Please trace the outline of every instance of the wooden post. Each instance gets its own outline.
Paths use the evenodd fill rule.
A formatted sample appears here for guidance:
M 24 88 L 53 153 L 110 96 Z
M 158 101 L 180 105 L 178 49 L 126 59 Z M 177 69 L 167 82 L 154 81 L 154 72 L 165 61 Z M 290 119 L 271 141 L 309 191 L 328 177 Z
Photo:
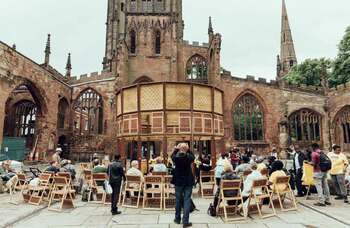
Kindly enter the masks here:
M 216 165 L 216 147 L 215 142 L 216 144 L 215 137 L 212 137 L 211 142 L 211 153 L 212 167 L 215 167 Z

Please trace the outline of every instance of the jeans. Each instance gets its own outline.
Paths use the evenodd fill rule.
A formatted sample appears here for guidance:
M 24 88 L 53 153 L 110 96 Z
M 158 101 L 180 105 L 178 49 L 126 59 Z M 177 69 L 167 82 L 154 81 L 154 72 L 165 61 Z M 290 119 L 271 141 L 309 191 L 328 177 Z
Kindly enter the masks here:
M 120 190 L 121 186 L 121 182 L 116 182 L 118 183 L 110 183 L 110 187 L 111 185 L 113 192 L 112 190 L 111 203 L 111 212 L 117 212 L 118 210 L 118 203 Z
M 315 184 L 317 191 L 319 199 L 319 202 L 324 204 L 326 202 L 330 202 L 330 194 L 329 187 L 327 181 L 327 173 L 325 172 L 315 172 L 314 175 Z
M 346 198 L 347 198 L 347 193 L 345 185 L 345 174 L 340 174 L 336 175 L 331 175 L 332 180 L 334 184 L 336 190 L 336 194 L 339 196 Z
M 176 206 L 175 218 L 177 221 L 181 221 L 181 212 L 182 206 L 184 209 L 183 214 L 183 218 L 182 223 L 184 224 L 188 224 L 189 222 L 189 217 L 191 204 L 192 186 L 175 186 Z

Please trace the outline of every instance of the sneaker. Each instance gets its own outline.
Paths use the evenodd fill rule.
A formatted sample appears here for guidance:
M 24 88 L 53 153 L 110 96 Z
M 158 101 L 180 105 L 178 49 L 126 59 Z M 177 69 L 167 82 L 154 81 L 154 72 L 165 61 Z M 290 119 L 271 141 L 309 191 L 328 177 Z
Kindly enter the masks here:
M 180 220 L 176 219 L 174 219 L 174 223 L 179 224 L 181 223 L 181 218 Z
M 192 227 L 192 223 L 188 222 L 190 223 L 184 224 L 183 223 L 183 228 Z
M 330 202 L 325 202 L 325 204 L 329 206 L 332 205 Z
M 326 204 L 318 202 L 319 203 L 315 203 L 314 206 L 316 206 L 325 207 L 326 205 Z

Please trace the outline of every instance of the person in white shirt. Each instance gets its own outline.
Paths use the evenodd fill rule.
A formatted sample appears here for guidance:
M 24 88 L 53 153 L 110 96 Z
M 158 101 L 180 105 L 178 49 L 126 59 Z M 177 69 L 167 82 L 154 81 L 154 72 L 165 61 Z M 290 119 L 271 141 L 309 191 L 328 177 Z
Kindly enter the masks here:
M 153 172 L 167 172 L 167 168 L 166 166 L 163 162 L 163 158 L 161 157 L 157 157 L 156 159 L 156 163 L 153 167 Z
M 227 163 L 231 164 L 229 160 L 228 159 L 228 154 L 224 152 L 222 152 L 220 157 L 217 161 L 216 163 L 215 172 L 216 183 L 219 187 L 220 185 L 220 183 L 225 164 Z
M 138 169 L 139 165 L 139 162 L 137 160 L 133 160 L 131 163 L 131 168 L 127 171 L 126 175 L 135 176 L 140 176 L 143 181 L 143 176 L 142 172 Z
M 244 180 L 242 195 L 244 197 L 249 197 L 250 194 L 252 189 L 253 183 L 256 180 L 264 179 L 265 178 L 257 169 L 257 165 L 258 164 L 254 163 L 250 165 L 252 166 L 251 167 L 252 173 L 247 176 L 245 182 Z M 256 189 L 255 194 L 260 195 L 258 194 L 262 194 L 262 193 L 261 189 Z

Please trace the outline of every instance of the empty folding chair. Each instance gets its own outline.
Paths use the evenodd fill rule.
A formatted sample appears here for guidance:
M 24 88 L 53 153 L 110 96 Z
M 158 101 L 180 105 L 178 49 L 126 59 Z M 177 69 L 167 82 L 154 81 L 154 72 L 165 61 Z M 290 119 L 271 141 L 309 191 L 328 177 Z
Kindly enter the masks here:
M 145 176 L 144 178 L 143 193 L 143 208 L 146 209 L 157 209 L 161 210 L 162 209 L 163 189 L 162 184 L 163 186 L 162 180 L 162 176 L 157 176 L 151 175 L 153 176 Z M 159 201 L 159 204 L 157 203 L 155 202 Z M 159 205 L 160 206 L 158 207 L 155 205 Z M 160 186 L 161 187 L 156 187 L 156 186 Z
M 64 206 L 68 208 L 74 208 L 73 196 L 71 187 L 70 186 L 70 181 L 65 177 L 61 176 L 57 176 L 53 178 L 54 180 L 53 190 L 51 192 L 50 201 L 49 199 L 48 209 L 51 210 L 57 211 L 61 211 L 63 207 Z M 51 204 L 55 201 L 59 202 L 58 208 L 53 208 Z
M 175 187 L 171 184 L 172 176 L 168 175 L 166 176 L 164 176 L 164 182 L 163 189 L 164 187 L 163 194 L 163 209 L 166 210 L 174 210 L 175 208 L 176 201 L 175 194 Z
M 212 198 L 214 197 L 215 179 L 215 172 L 213 171 L 201 171 L 200 174 L 200 182 L 199 193 L 201 194 L 202 198 Z

